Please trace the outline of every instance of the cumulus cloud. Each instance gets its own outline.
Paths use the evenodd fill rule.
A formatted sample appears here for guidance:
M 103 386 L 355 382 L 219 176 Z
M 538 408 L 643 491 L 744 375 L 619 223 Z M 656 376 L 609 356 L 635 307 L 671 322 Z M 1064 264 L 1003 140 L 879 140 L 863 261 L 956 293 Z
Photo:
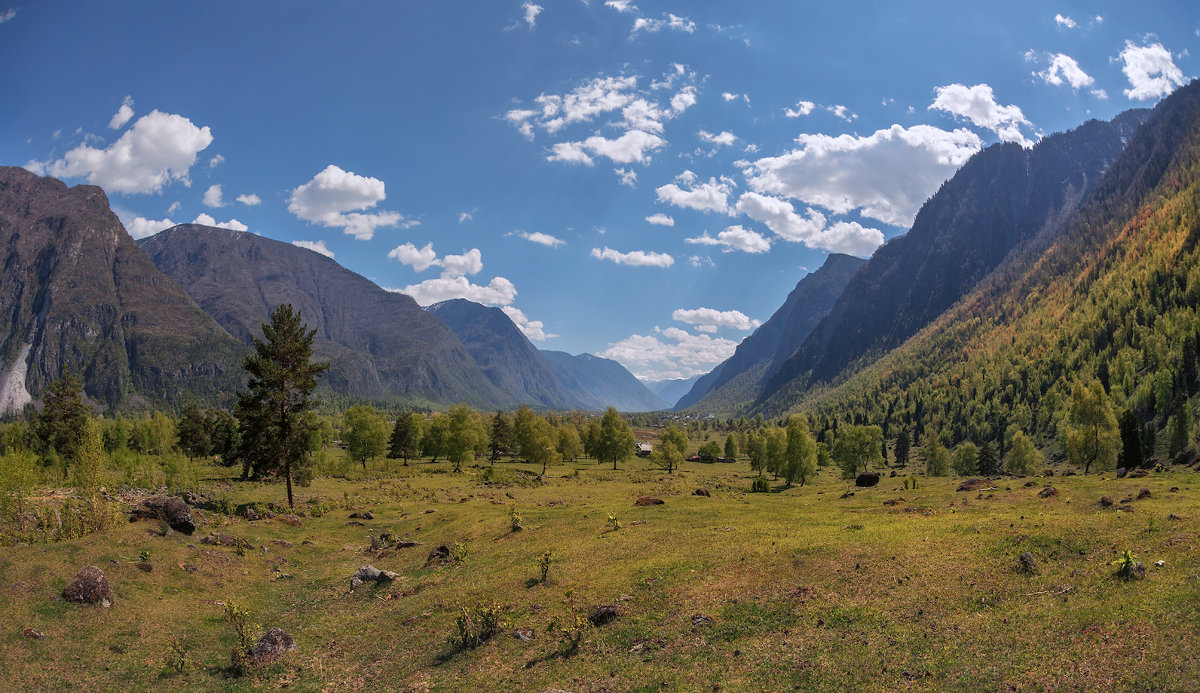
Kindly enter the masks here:
M 209 167 L 214 168 L 219 165 L 225 161 L 225 157 L 220 154 L 215 154 L 209 161 Z
M 197 127 L 188 118 L 155 110 L 136 121 L 121 137 L 104 150 L 83 144 L 67 152 L 62 159 L 48 162 L 31 161 L 26 167 L 35 173 L 63 178 L 86 177 L 87 182 L 103 187 L 108 193 L 158 193 L 168 182 L 177 181 L 190 186 L 189 172 L 199 153 L 212 143 L 213 138 L 209 127 Z
M 1125 96 L 1132 100 L 1146 100 L 1157 99 L 1169 94 L 1176 88 L 1183 85 L 1185 81 L 1182 71 L 1175 65 L 1171 53 L 1160 43 L 1138 46 L 1127 40 L 1124 48 L 1119 56 L 1124 64 L 1122 69 L 1132 88 L 1124 90 Z
M 524 11 L 524 20 L 531 29 L 535 27 L 537 16 L 543 11 L 543 7 L 528 1 L 527 1 L 522 4 L 522 8 Z
M 816 105 L 814 102 L 803 100 L 799 100 L 793 108 L 785 108 L 785 116 L 789 118 L 796 118 L 808 115 L 812 113 Z
M 697 95 L 695 87 L 691 86 L 687 86 L 675 94 L 671 99 L 671 106 L 675 113 L 681 113 L 697 103 Z
M 656 213 L 645 217 L 646 221 L 651 224 L 672 227 L 675 225 L 675 220 L 671 217 L 665 214 L 660 213 Z
M 640 379 L 655 380 L 686 378 L 705 373 L 734 353 L 737 343 L 731 340 L 707 335 L 695 335 L 673 326 L 664 330 L 657 328 L 649 335 L 633 335 L 610 345 L 600 356 L 618 361 Z
M 632 4 L 631 0 L 606 0 L 605 5 L 621 13 L 635 12 L 638 10 L 637 6 Z
M 1094 79 L 1084 71 L 1072 57 L 1059 53 L 1051 56 L 1051 64 L 1046 70 L 1034 73 L 1046 83 L 1060 87 L 1065 81 L 1074 89 L 1090 86 L 1094 83 Z
M 803 134 L 796 139 L 798 148 L 779 156 L 762 158 L 748 164 L 744 171 L 749 187 L 759 193 L 797 199 L 809 205 L 817 205 L 838 214 L 857 210 L 864 216 L 895 226 L 910 226 L 922 203 L 972 155 L 981 149 L 983 140 L 965 128 L 949 131 L 926 125 L 905 128 L 897 124 L 868 136 Z
M 674 264 L 674 259 L 670 254 L 636 250 L 624 253 L 606 247 L 602 250 L 594 247 L 590 252 L 591 257 L 602 260 L 608 260 L 615 263 L 638 267 L 652 267 L 667 268 Z
M 731 146 L 737 141 L 738 137 L 729 131 L 722 131 L 716 134 L 711 133 L 705 130 L 699 130 L 697 136 L 703 141 L 718 146 Z
M 1001 106 L 995 99 L 992 88 L 986 84 L 978 84 L 970 87 L 957 83 L 936 88 L 937 94 L 934 101 L 928 108 L 932 110 L 940 110 L 967 119 L 976 125 L 994 131 L 1003 141 L 1019 143 L 1023 146 L 1032 146 L 1032 142 L 1024 136 L 1020 129 L 1022 125 L 1032 127 L 1032 123 L 1025 118 L 1020 108 L 1015 105 Z
M 236 199 L 238 202 L 248 206 L 256 206 L 261 204 L 261 198 L 256 194 L 250 193 L 252 194 L 246 194 L 238 195 Z
M 247 225 L 234 218 L 224 222 L 219 222 L 213 217 L 206 213 L 201 213 L 190 223 L 244 232 L 249 230 Z
M 824 107 L 826 110 L 841 119 L 850 122 L 859 117 L 856 113 L 849 112 L 846 106 L 842 105 L 832 105 Z
M 334 252 L 327 248 L 324 240 L 313 241 L 301 240 L 292 241 L 292 245 L 310 250 L 329 258 L 334 258 Z
M 706 212 L 729 213 L 728 197 L 733 192 L 734 182 L 727 177 L 711 178 L 706 182 L 698 184 L 698 178 L 695 173 L 686 170 L 676 178 L 676 182 L 664 185 L 656 189 L 656 194 L 659 201 L 679 207 L 692 209 Z
M 724 248 L 723 252 L 731 252 L 738 250 L 753 254 L 763 253 L 769 250 L 771 246 L 771 241 L 760 234 L 751 230 L 746 229 L 739 225 L 732 225 L 723 230 L 714 238 L 705 232 L 699 237 L 685 239 L 685 243 L 694 244 L 720 246 Z
M 631 32 L 631 38 L 640 32 L 654 33 L 665 29 L 687 33 L 694 33 L 696 29 L 696 23 L 687 18 L 668 13 L 659 19 L 644 17 L 637 17 Z
M 181 203 L 177 200 L 173 202 L 169 206 L 166 212 L 169 215 L 174 213 L 181 208 Z
M 540 232 L 531 232 L 520 231 L 516 234 L 521 238 L 531 242 L 553 248 L 565 244 L 565 240 Z
M 1054 20 L 1058 26 L 1070 29 L 1074 28 L 1078 25 L 1073 19 L 1068 16 L 1065 16 L 1061 14 L 1055 14 Z
M 412 297 L 419 305 L 424 306 L 455 298 L 463 298 L 482 304 L 502 306 L 511 304 L 515 299 L 517 292 L 512 282 L 505 277 L 495 277 L 486 285 L 472 284 L 465 276 L 447 277 L 443 276 L 405 287 L 399 291 Z
M 458 221 L 460 224 L 470 220 L 474 219 L 472 212 L 463 211 L 459 213 Z
M 636 187 L 637 177 L 637 173 L 635 170 L 622 168 L 614 168 L 614 172 L 617 176 L 620 184 L 633 188 Z
M 371 240 L 377 227 L 398 226 L 405 219 L 400 213 L 389 211 L 364 213 L 386 198 L 385 185 L 382 180 L 345 171 L 336 165 L 330 164 L 310 181 L 294 189 L 289 201 L 288 210 L 300 219 L 329 227 L 338 228 L 360 240 Z
M 205 192 L 202 199 L 203 204 L 209 207 L 216 208 L 224 207 L 226 203 L 223 200 L 222 184 L 212 184 Z
M 411 266 L 416 272 L 422 272 L 437 262 L 436 252 L 433 250 L 432 243 L 427 243 L 424 247 L 419 249 L 411 243 L 405 243 L 389 251 L 387 258 L 395 259 L 403 264 Z
M 698 331 L 703 332 L 714 333 L 720 328 L 728 328 L 741 331 L 753 330 L 761 325 L 761 321 L 753 319 L 738 310 L 720 311 L 705 307 L 695 309 L 678 309 L 673 312 L 672 319 L 679 322 L 690 324 Z
M 131 120 L 134 114 L 132 97 L 127 95 L 124 99 L 122 104 L 110 120 L 108 127 L 114 130 L 118 130 Z
M 548 339 L 558 337 L 559 335 L 546 333 L 544 329 L 544 324 L 542 321 L 530 320 L 523 311 L 511 305 L 501 306 L 501 310 L 506 314 L 528 339 L 535 341 L 544 341 Z
M 124 225 L 128 233 L 133 239 L 137 240 L 151 236 L 163 230 L 173 227 L 177 224 L 169 218 L 165 218 L 161 220 L 148 219 L 140 216 L 136 216 L 131 219 L 122 219 Z
M 780 237 L 789 241 L 802 243 L 808 247 L 866 257 L 885 241 L 882 232 L 877 229 L 863 227 L 855 222 L 842 222 L 826 227 L 826 219 L 819 211 L 809 209 L 807 216 L 800 216 L 789 201 L 752 192 L 747 192 L 741 196 L 736 206 L 738 212 L 764 224 Z
M 609 139 L 600 135 L 595 135 L 580 142 L 564 142 L 555 144 L 546 160 L 592 165 L 594 161 L 591 155 L 606 157 L 615 163 L 624 164 L 650 162 L 649 152 L 659 149 L 667 144 L 664 139 L 656 135 L 639 130 L 631 130 L 615 139 Z

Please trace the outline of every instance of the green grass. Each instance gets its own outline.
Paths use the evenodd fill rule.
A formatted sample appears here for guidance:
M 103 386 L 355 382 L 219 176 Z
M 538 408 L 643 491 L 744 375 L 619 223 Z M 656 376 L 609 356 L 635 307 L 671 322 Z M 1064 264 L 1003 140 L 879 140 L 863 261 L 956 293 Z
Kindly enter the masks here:
M 1194 492 L 1190 470 L 1125 481 L 1093 475 L 1053 479 L 1061 494 L 1044 500 L 1022 480 L 1000 481 L 996 492 L 956 493 L 957 479 L 923 479 L 919 489 L 905 491 L 900 477 L 842 499 L 847 484 L 825 469 L 817 484 L 763 495 L 747 492 L 753 475 L 745 464 L 687 464 L 670 476 L 634 459 L 615 472 L 586 462 L 555 467 L 543 484 L 531 486 L 517 470 L 540 471 L 504 461 L 485 484 L 484 465 L 453 475 L 446 464 L 374 465 L 349 479 L 320 479 L 297 493 L 298 508 L 322 498 L 331 510 L 294 528 L 276 520 L 253 522 L 202 510 L 196 536 L 157 535 L 157 523 L 140 521 L 68 542 L 6 548 L 0 555 L 3 687 L 14 690 L 138 690 L 161 686 L 196 691 L 287 687 L 292 690 L 752 690 L 1194 690 L 1200 687 L 1200 661 L 1189 654 L 1200 637 L 1199 487 Z M 225 600 L 240 602 L 262 628 L 283 627 L 299 646 L 277 665 L 236 678 L 228 668 L 233 632 L 221 617 Z M 505 625 L 498 636 L 474 649 L 457 650 L 449 642 L 460 605 L 503 604 Z M 51 601 L 81 566 L 99 565 L 112 584 L 116 603 L 108 610 Z M 614 622 L 587 630 L 578 651 L 564 656 L 551 625 L 563 626 L 600 604 L 617 604 L 622 613 Z M 227 493 L 237 504 L 283 502 L 282 486 L 213 481 L 214 497 Z M 394 584 L 348 591 L 351 574 L 365 563 L 399 573 Z M 1145 581 L 1118 581 L 1109 564 L 1128 548 L 1148 567 Z M 421 546 L 368 556 L 369 535 L 387 531 L 422 542 Z M 210 530 L 248 539 L 254 547 L 244 553 L 198 543 Z M 1098 507 L 1099 496 L 1122 498 L 1144 487 L 1153 493 L 1127 513 Z M 454 564 L 425 566 L 432 547 L 465 543 L 467 556 Z M 190 666 L 180 675 L 163 662 L 172 636 L 182 641 Z M 1031 552 L 1040 569 L 1030 576 L 1019 570 L 1018 555 Z M 539 584 L 538 558 L 553 551 L 548 580 Z M 374 512 L 364 526 L 349 525 L 350 508 Z M 525 529 L 509 531 L 509 508 L 515 504 Z M 641 495 L 657 495 L 664 506 L 634 507 Z M 134 566 L 145 549 L 155 569 L 147 574 Z M 517 626 L 535 631 L 528 644 L 511 636 Z M 40 642 L 21 637 L 28 626 L 47 633 Z M 617 515 L 623 528 L 609 531 L 608 514 Z M 713 491 L 711 499 L 691 495 L 701 485 Z M 713 620 L 693 626 L 698 613 Z

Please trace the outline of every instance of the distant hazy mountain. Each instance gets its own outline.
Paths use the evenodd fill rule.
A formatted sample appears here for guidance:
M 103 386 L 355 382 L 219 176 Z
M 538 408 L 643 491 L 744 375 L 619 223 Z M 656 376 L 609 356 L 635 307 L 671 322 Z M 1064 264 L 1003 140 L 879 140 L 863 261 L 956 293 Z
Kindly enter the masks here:
M 676 379 L 648 382 L 642 381 L 647 389 L 666 402 L 673 408 L 678 400 L 689 392 L 697 381 L 706 374 L 702 374 L 683 379 Z
M 606 407 L 611 406 L 622 412 L 655 411 L 669 409 L 670 405 L 648 389 L 618 362 L 585 353 L 575 356 L 559 351 L 541 351 L 542 355 L 568 371 Z
M 847 368 L 859 368 L 908 339 L 967 293 L 1014 249 L 1039 234 L 1055 234 L 1103 175 L 1148 111 L 1126 111 L 1111 122 L 1090 121 L 1073 130 L 1046 137 L 1029 150 L 1012 143 L 996 144 L 976 154 L 922 206 L 909 233 L 885 243 L 851 280 L 828 315 L 814 329 L 797 352 L 769 379 L 761 396 L 765 399 L 784 388 L 795 391 L 847 376 Z
M 837 253 L 830 255 L 818 270 L 802 278 L 780 308 L 762 325 L 738 345 L 734 354 L 696 384 L 676 405 L 676 410 L 694 406 L 703 411 L 732 412 L 754 401 L 760 393 L 765 382 L 773 376 L 783 362 L 797 350 L 821 319 L 827 315 L 853 276 L 867 262 L 859 258 Z
M 185 223 L 138 242 L 159 269 L 180 282 L 202 308 L 242 343 L 261 335 L 261 325 L 276 306 L 288 302 L 298 309 L 309 326 L 318 330 L 314 344 L 314 356 L 332 363 L 321 384 L 337 393 L 367 400 L 442 403 L 466 402 L 479 407 L 509 406 L 513 401 L 493 387 L 455 334 L 441 321 L 421 309 L 411 297 L 383 289 L 319 253 L 253 234 Z
M 478 364 L 488 382 L 510 402 L 544 408 L 561 409 L 581 408 L 591 410 L 603 408 L 601 402 L 567 370 L 544 356 L 500 308 L 484 306 L 464 299 L 453 299 L 428 306 L 428 312 L 443 321 L 455 333 Z
M 176 282 L 159 272 L 135 244 L 110 208 L 106 195 L 98 186 L 82 185 L 69 188 L 59 180 L 40 177 L 21 168 L 0 167 L 0 257 L 4 267 L 0 281 L 0 411 L 18 410 L 68 369 L 82 379 L 86 395 L 107 408 L 142 402 L 156 404 L 177 402 L 185 396 L 209 400 L 234 391 L 241 382 L 240 356 L 245 348 L 200 309 Z

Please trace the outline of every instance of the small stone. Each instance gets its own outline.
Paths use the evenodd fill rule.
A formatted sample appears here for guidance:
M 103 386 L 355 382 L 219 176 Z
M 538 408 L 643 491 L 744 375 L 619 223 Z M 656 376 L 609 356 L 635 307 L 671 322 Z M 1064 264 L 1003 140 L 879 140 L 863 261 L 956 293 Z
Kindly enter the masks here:
M 956 491 L 963 492 L 978 491 L 990 487 L 991 485 L 989 481 L 985 479 L 969 479 L 964 481 L 957 487 Z
M 364 512 L 358 512 L 352 513 L 349 517 L 353 519 L 373 520 L 374 516 L 372 512 L 368 511 Z
M 297 527 L 302 526 L 302 522 L 299 516 L 292 514 L 285 514 L 279 518 L 281 522 L 290 526 Z
M 24 638 L 39 640 L 43 639 L 47 636 L 41 631 L 30 627 L 24 629 L 22 634 Z
M 641 496 L 635 502 L 635 506 L 664 505 L 664 500 L 650 496 Z
M 1165 560 L 1159 560 L 1155 562 L 1155 566 L 1160 568 L 1165 567 L 1166 563 L 1165 564 Z
M 442 563 L 447 562 L 450 558 L 450 551 L 449 547 L 445 545 L 441 545 L 431 551 L 427 559 L 426 564 L 427 566 L 434 563 Z
M 253 521 L 257 521 L 262 519 L 262 516 L 252 507 L 247 507 L 243 513 L 244 520 Z
M 1028 574 L 1033 574 L 1037 572 L 1037 565 L 1031 553 L 1027 552 L 1023 552 L 1019 558 L 1022 571 Z
M 697 489 L 692 493 L 696 496 L 707 497 L 711 497 L 711 495 L 707 488 L 702 487 Z
M 608 623 L 615 619 L 619 616 L 619 611 L 617 605 L 601 605 L 593 609 L 589 617 L 589 621 L 595 626 L 600 626 Z
M 1049 498 L 1058 495 L 1058 491 L 1056 487 L 1048 486 L 1040 491 L 1038 495 L 1041 498 Z
M 290 548 L 294 545 L 289 541 L 281 539 L 272 540 L 272 543 L 285 548 Z
M 94 566 L 87 566 L 80 570 L 68 585 L 63 589 L 62 596 L 66 600 L 78 603 L 98 604 L 103 607 L 110 607 L 113 602 L 110 585 L 100 569 Z
M 1112 500 L 1106 496 L 1102 496 L 1099 501 L 1098 504 L 1102 507 L 1106 508 L 1110 507 L 1114 504 Z
M 278 661 L 289 651 L 295 649 L 296 645 L 290 635 L 278 627 L 268 630 L 249 650 L 249 663 L 255 667 L 265 666 Z
M 713 618 L 703 613 L 696 613 L 691 618 L 692 627 L 699 627 L 711 625 L 713 621 Z
M 514 629 L 513 634 L 514 638 L 521 640 L 523 642 L 530 642 L 534 637 L 534 632 L 531 628 L 524 627 Z
M 1150 498 L 1152 495 L 1151 491 L 1147 488 L 1142 487 L 1139 491 L 1136 496 L 1136 500 L 1141 500 L 1146 498 Z
M 143 572 L 149 573 L 153 571 L 153 567 L 152 564 L 145 562 L 140 562 L 136 564 L 137 568 Z

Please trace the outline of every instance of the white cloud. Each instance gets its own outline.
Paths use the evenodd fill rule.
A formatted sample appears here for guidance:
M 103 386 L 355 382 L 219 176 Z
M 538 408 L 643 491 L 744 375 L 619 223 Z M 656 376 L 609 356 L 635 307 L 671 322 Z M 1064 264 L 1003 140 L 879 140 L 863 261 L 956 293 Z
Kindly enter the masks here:
M 632 4 L 631 0 L 606 0 L 605 5 L 621 13 L 634 12 L 638 10 L 637 6 Z
M 219 222 L 209 214 L 205 213 L 201 213 L 190 223 L 244 232 L 249 230 L 246 225 L 235 218 L 225 222 Z
M 674 264 L 674 259 L 670 254 L 642 251 L 634 251 L 623 253 L 606 247 L 602 250 L 593 247 L 590 254 L 592 258 L 611 261 L 615 263 L 638 267 L 650 267 L 667 268 Z
M 637 172 L 631 169 L 619 168 L 614 168 L 614 172 L 618 177 L 620 184 L 630 187 L 636 187 L 637 177 Z
M 18 12 L 18 8 L 10 8 L 0 14 L 0 24 L 8 22 L 14 19 Z
M 1132 100 L 1148 100 L 1161 98 L 1184 84 L 1185 80 L 1181 70 L 1174 63 L 1171 53 L 1160 42 L 1138 47 L 1127 39 L 1124 50 L 1118 55 L 1124 64 L 1122 69 L 1132 88 L 1124 90 L 1125 96 Z
M 992 130 L 1004 141 L 1017 143 L 1027 147 L 1033 143 L 1020 132 L 1021 125 L 1032 127 L 1031 123 L 1025 118 L 1020 108 L 1015 105 L 1001 106 L 996 101 L 991 87 L 986 84 L 978 84 L 970 87 L 956 83 L 936 88 L 937 95 L 934 101 L 928 108 L 932 110 L 940 110 L 966 118 L 976 125 Z
M 535 100 L 539 108 L 536 112 L 529 109 L 512 109 L 505 115 L 506 119 L 513 124 L 524 123 L 536 117 L 539 125 L 548 132 L 552 134 L 571 124 L 590 121 L 599 115 L 622 109 L 635 98 L 633 91 L 636 87 L 637 79 L 634 75 L 617 77 L 598 77 L 583 83 L 567 94 L 541 94 Z
M 289 201 L 288 210 L 300 219 L 330 227 L 340 227 L 346 233 L 360 240 L 371 240 L 377 227 L 396 226 L 405 218 L 397 212 L 385 211 L 366 213 L 359 211 L 369 209 L 386 198 L 385 185 L 382 180 L 358 175 L 330 164 L 310 181 L 294 189 Z
M 719 146 L 731 146 L 737 141 L 738 137 L 729 131 L 721 131 L 720 133 L 714 134 L 704 130 L 699 130 L 697 135 L 701 140 Z
M 256 194 L 250 193 L 252 194 L 246 194 L 238 195 L 236 199 L 238 202 L 248 206 L 256 206 L 261 204 L 261 198 Z
M 202 199 L 203 204 L 209 207 L 216 208 L 224 207 L 226 203 L 223 200 L 223 193 L 221 184 L 212 184 L 205 192 Z
M 701 332 L 715 332 L 720 328 L 728 328 L 741 331 L 753 330 L 761 325 L 761 321 L 753 319 L 738 310 L 720 311 L 705 307 L 695 309 L 678 309 L 673 312 L 672 319 L 676 321 L 693 325 L 695 329 Z
M 642 31 L 649 33 L 654 33 L 664 29 L 689 33 L 694 33 L 696 29 L 696 23 L 687 18 L 668 13 L 663 18 L 659 19 L 640 17 L 636 19 L 631 33 L 631 37 Z
M 858 118 L 857 113 L 848 112 L 847 106 L 841 105 L 831 105 L 824 108 L 837 117 L 846 121 L 846 122 L 850 122 Z
M 884 241 L 882 232 L 877 229 L 863 227 L 856 222 L 840 222 L 826 228 L 826 219 L 819 211 L 809 209 L 807 218 L 797 213 L 789 201 L 749 192 L 742 195 L 736 206 L 737 211 L 757 221 L 764 223 L 775 233 L 786 240 L 800 242 L 809 247 L 867 257 Z
M 814 102 L 803 100 L 797 102 L 794 108 L 785 108 L 785 116 L 789 118 L 795 118 L 810 115 L 814 109 L 816 105 Z
M 949 131 L 926 125 L 905 128 L 897 124 L 868 136 L 804 134 L 797 138 L 798 148 L 780 156 L 763 158 L 750 163 L 744 172 L 751 189 L 760 193 L 793 198 L 842 214 L 858 209 L 864 216 L 897 226 L 910 226 L 920 206 L 972 155 L 981 149 L 983 140 L 965 128 Z
M 1065 16 L 1061 14 L 1055 14 L 1054 20 L 1057 25 L 1070 29 L 1077 26 L 1076 22 L 1068 16 Z
M 697 267 L 706 266 L 715 267 L 715 263 L 707 256 L 703 257 L 696 255 L 688 257 L 689 264 L 693 267 Z
M 419 249 L 411 243 L 405 243 L 388 252 L 387 257 L 401 262 L 412 267 L 416 272 L 422 272 L 437 262 L 436 253 L 433 249 L 432 243 L 427 243 L 424 247 Z
M 722 97 L 725 102 L 728 102 L 736 100 L 741 96 L 736 93 L 726 92 L 722 92 Z
M 209 167 L 214 168 L 219 165 L 225 161 L 225 157 L 220 154 L 215 154 L 209 161 Z
M 537 16 L 543 11 L 543 7 L 528 1 L 527 1 L 522 4 L 522 8 L 524 11 L 524 20 L 531 29 L 535 27 Z
M 118 130 L 131 120 L 134 114 L 132 97 L 127 95 L 124 99 L 122 104 L 110 120 L 108 127 L 114 130 Z
M 522 238 L 531 242 L 553 248 L 565 244 L 565 240 L 540 232 L 531 232 L 520 231 L 516 234 Z
M 540 321 L 529 320 L 525 313 L 519 309 L 509 305 L 501 306 L 501 309 L 514 323 L 528 339 L 535 341 L 544 341 L 548 339 L 558 337 L 559 335 L 546 333 L 544 330 L 544 323 Z
M 463 211 L 459 215 L 458 220 L 460 224 L 470 220 L 474 219 L 472 212 Z
M 451 277 L 472 276 L 479 273 L 483 267 L 480 249 L 474 248 L 460 255 L 445 255 L 438 263 L 443 269 L 442 277 Z
M 301 240 L 292 241 L 292 245 L 310 250 L 326 257 L 333 259 L 335 253 L 327 248 L 324 240 L 313 241 Z
M 1072 57 L 1059 53 L 1051 56 L 1051 64 L 1046 70 L 1036 73 L 1045 83 L 1057 86 L 1061 86 L 1066 81 L 1074 89 L 1090 86 L 1094 83 L 1094 79 L 1080 68 L 1077 62 Z
M 714 238 L 706 232 L 699 237 L 685 239 L 685 243 L 706 245 L 723 246 L 725 252 L 731 252 L 737 250 L 753 254 L 763 253 L 769 250 L 771 246 L 771 241 L 760 234 L 751 230 L 746 229 L 739 225 L 732 225 L 723 230 Z
M 176 225 L 176 223 L 169 218 L 165 218 L 160 220 L 147 219 L 143 217 L 137 216 L 130 220 L 122 219 L 125 227 L 129 234 L 133 239 L 137 240 L 151 236 L 161 231 Z
M 553 146 L 551 155 L 547 156 L 547 160 L 591 165 L 594 159 L 588 154 L 605 157 L 618 164 L 641 163 L 649 163 L 649 152 L 659 149 L 667 144 L 664 139 L 653 134 L 638 130 L 631 130 L 615 139 L 609 139 L 599 135 L 594 135 L 581 142 L 568 142 L 558 143 Z
M 697 96 L 695 87 L 690 85 L 685 87 L 675 94 L 670 101 L 672 109 L 678 114 L 686 110 L 697 102 Z
M 723 177 L 719 180 L 711 177 L 708 182 L 696 184 L 697 177 L 692 171 L 685 171 L 676 178 L 676 183 L 665 184 L 656 189 L 657 200 L 679 207 L 693 209 L 706 212 L 729 213 L 728 197 L 732 192 L 734 184 L 731 179 Z
M 172 202 L 167 209 L 166 213 L 169 215 L 174 213 L 181 208 L 181 203 L 177 200 Z
M 109 193 L 157 193 L 169 182 L 178 181 L 190 186 L 189 171 L 196 160 L 197 154 L 211 144 L 213 137 L 208 127 L 198 128 L 188 118 L 155 110 L 140 118 L 115 142 L 103 150 L 83 144 L 67 152 L 61 160 L 46 162 L 32 161 L 25 167 L 37 173 L 62 178 L 86 177 L 89 183 L 101 186 Z
M 672 227 L 675 225 L 675 220 L 671 217 L 665 214 L 659 213 L 656 213 L 645 217 L 646 221 L 651 224 Z
M 672 327 L 662 330 L 656 327 L 651 335 L 633 335 L 610 345 L 600 356 L 618 361 L 632 372 L 636 377 L 646 380 L 660 380 L 672 378 L 686 378 L 705 373 L 734 353 L 737 343 L 732 340 L 705 335 L 694 335 L 684 330 Z
M 455 298 L 462 298 L 483 304 L 503 306 L 511 304 L 515 299 L 517 292 L 512 282 L 503 277 L 495 277 L 486 285 L 472 284 L 465 276 L 441 277 L 427 280 L 418 284 L 406 286 L 399 291 L 412 297 L 419 305 L 424 306 Z

